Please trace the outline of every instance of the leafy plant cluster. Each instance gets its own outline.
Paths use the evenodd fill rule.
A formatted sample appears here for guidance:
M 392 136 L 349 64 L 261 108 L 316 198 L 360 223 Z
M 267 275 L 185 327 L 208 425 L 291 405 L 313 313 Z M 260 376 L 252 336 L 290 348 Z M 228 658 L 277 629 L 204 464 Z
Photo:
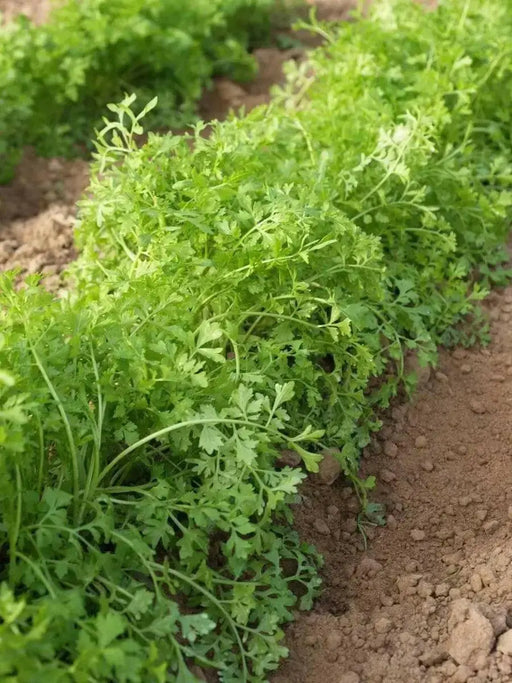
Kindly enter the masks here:
M 338 27 L 313 26 L 330 41 L 305 64 L 289 67 L 288 82 L 268 106 L 218 125 L 206 141 L 199 124 L 188 137 L 151 135 L 141 150 L 133 143 L 153 102 L 136 117 L 132 97 L 111 108 L 114 117 L 98 135 L 95 173 L 88 198 L 83 200 L 77 241 L 83 253 L 72 269 L 68 294 L 56 300 L 32 278 L 18 292 L 13 273 L 1 277 L 0 426 L 0 679 L 7 681 L 193 681 L 209 670 L 221 681 L 263 681 L 284 654 L 281 625 L 292 618 L 294 607 L 309 608 L 318 586 L 318 556 L 291 531 L 291 504 L 300 504 L 299 485 L 305 470 L 315 471 L 326 447 L 338 447 L 344 475 L 355 483 L 364 509 L 372 482 L 357 479 L 358 455 L 379 423 L 375 411 L 388 404 L 405 378 L 404 357 L 414 351 L 422 363 L 435 363 L 437 345 L 456 340 L 456 326 L 485 294 L 487 283 L 505 281 L 505 244 L 512 202 L 511 116 L 508 98 L 512 82 L 511 8 L 498 0 L 449 0 L 431 14 L 408 0 L 379 0 L 370 18 Z M 283 448 L 296 450 L 305 468 L 279 467 L 277 457 Z
M 107 103 L 119 100 L 125 92 L 137 92 L 146 99 L 159 92 L 159 109 L 152 122 L 154 126 L 179 127 L 189 123 L 193 117 L 195 103 L 213 75 L 223 74 L 239 80 L 249 79 L 255 72 L 256 66 L 247 49 L 268 39 L 276 3 L 272 0 L 195 0 L 189 3 L 177 0 L 67 0 L 56 7 L 47 23 L 37 28 L 24 17 L 0 29 L 0 179 L 8 180 L 19 156 L 22 145 L 33 144 L 42 155 L 77 153 L 79 145 L 87 142 Z

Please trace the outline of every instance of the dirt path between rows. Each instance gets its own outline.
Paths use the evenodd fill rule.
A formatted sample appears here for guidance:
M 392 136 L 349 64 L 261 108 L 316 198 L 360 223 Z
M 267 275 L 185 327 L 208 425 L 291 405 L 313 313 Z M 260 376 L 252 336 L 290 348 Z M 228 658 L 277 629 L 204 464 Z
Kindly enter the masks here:
M 364 455 L 362 471 L 378 475 L 379 483 L 374 499 L 386 504 L 387 527 L 367 528 L 368 546 L 366 551 L 354 517 L 358 505 L 350 488 L 344 488 L 339 479 L 331 488 L 310 482 L 303 489 L 303 504 L 296 509 L 296 523 L 302 537 L 316 545 L 325 554 L 325 589 L 313 612 L 300 617 L 286 632 L 291 657 L 273 678 L 273 683 L 421 683 L 512 681 L 512 485 L 512 287 L 503 292 L 493 292 L 488 302 L 493 340 L 489 348 L 441 352 L 439 370 L 423 377 L 423 385 L 411 404 L 394 407 L 388 421 Z

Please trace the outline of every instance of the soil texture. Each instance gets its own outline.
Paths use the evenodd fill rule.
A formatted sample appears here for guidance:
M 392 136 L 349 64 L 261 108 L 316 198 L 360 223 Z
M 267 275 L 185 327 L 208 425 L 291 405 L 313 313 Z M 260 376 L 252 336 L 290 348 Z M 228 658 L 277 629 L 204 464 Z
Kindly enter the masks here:
M 51 0 L 0 0 L 0 11 L 5 22 L 10 21 L 17 16 L 22 14 L 26 16 L 35 23 L 42 23 L 46 18 L 51 8 Z
M 422 384 L 411 403 L 393 407 L 382 430 L 366 450 L 361 475 L 376 474 L 379 484 L 371 498 L 386 505 L 386 527 L 358 526 L 355 493 L 339 479 L 329 487 L 313 476 L 302 489 L 303 504 L 296 506 L 296 525 L 302 537 L 318 546 L 325 559 L 323 593 L 313 612 L 301 616 L 286 631 L 290 657 L 272 679 L 273 683 L 472 683 L 512 681 L 512 381 L 512 287 L 502 292 L 493 292 L 488 302 L 493 341 L 488 348 L 442 350 L 437 371 L 423 371 Z

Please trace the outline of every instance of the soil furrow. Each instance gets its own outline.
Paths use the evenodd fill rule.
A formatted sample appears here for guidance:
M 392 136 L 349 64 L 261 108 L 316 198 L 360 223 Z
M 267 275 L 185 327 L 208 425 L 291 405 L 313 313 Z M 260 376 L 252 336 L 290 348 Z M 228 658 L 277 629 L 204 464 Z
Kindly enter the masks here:
M 367 549 L 356 519 L 357 502 L 351 489 L 338 480 L 331 488 L 309 481 L 303 490 L 303 503 L 296 508 L 296 524 L 302 536 L 322 550 L 326 563 L 324 592 L 314 611 L 300 617 L 286 632 L 291 655 L 272 683 L 418 683 L 512 681 L 512 545 L 510 541 L 512 518 L 512 289 L 491 294 L 489 312 L 492 323 L 492 342 L 490 347 L 441 351 L 438 371 L 424 374 L 422 385 L 410 404 L 397 406 L 365 455 L 362 464 L 363 475 L 376 474 L 380 483 L 372 498 L 386 505 L 386 527 L 366 527 Z

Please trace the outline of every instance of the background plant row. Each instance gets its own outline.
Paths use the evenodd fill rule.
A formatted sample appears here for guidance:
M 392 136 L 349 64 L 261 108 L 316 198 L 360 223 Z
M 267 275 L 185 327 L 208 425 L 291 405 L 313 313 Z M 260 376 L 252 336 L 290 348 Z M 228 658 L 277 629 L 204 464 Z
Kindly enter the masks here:
M 273 0 L 196 0 L 189 2 L 174 0 L 66 0 L 53 11 L 48 22 L 42 26 L 34 26 L 24 17 L 0 29 L 0 181 L 9 180 L 23 145 L 35 145 L 39 154 L 47 155 L 76 154 L 88 141 L 108 102 L 119 100 L 125 92 L 137 92 L 146 99 L 160 92 L 158 111 L 151 124 L 179 128 L 192 120 L 197 100 L 213 75 L 222 74 L 238 80 L 246 80 L 255 74 L 256 66 L 247 49 L 269 39 L 272 18 L 281 5 Z
M 404 379 L 410 389 L 415 379 L 404 374 L 404 357 L 414 351 L 422 363 L 435 363 L 437 345 L 475 341 L 478 327 L 463 336 L 458 327 L 491 282 L 502 283 L 508 276 L 504 246 L 510 221 L 512 167 L 510 105 L 512 8 L 496 0 L 451 0 L 430 14 L 408 0 L 379 0 L 369 19 L 331 29 L 316 26 L 330 42 L 302 66 L 289 66 L 288 82 L 269 106 L 216 126 L 206 141 L 199 126 L 189 138 L 152 135 L 141 150 L 133 142 L 142 118 L 132 113 L 133 97 L 111 108 L 114 118 L 98 136 L 96 174 L 82 206 L 77 241 L 82 253 L 71 273 L 69 296 L 56 301 L 33 280 L 16 292 L 13 274 L 1 278 L 0 509 L 0 679 L 10 681 L 194 681 L 200 670 L 214 669 L 222 681 L 263 681 L 285 653 L 280 626 L 291 618 L 294 607 L 309 608 L 319 584 L 317 555 L 291 531 L 291 504 L 300 504 L 301 468 L 275 467 L 280 449 L 296 449 L 306 470 L 315 470 L 324 448 L 338 446 L 344 474 L 358 487 L 364 514 L 373 515 L 366 493 L 374 482 L 358 480 L 358 456 L 379 424 L 375 411 L 387 405 Z

